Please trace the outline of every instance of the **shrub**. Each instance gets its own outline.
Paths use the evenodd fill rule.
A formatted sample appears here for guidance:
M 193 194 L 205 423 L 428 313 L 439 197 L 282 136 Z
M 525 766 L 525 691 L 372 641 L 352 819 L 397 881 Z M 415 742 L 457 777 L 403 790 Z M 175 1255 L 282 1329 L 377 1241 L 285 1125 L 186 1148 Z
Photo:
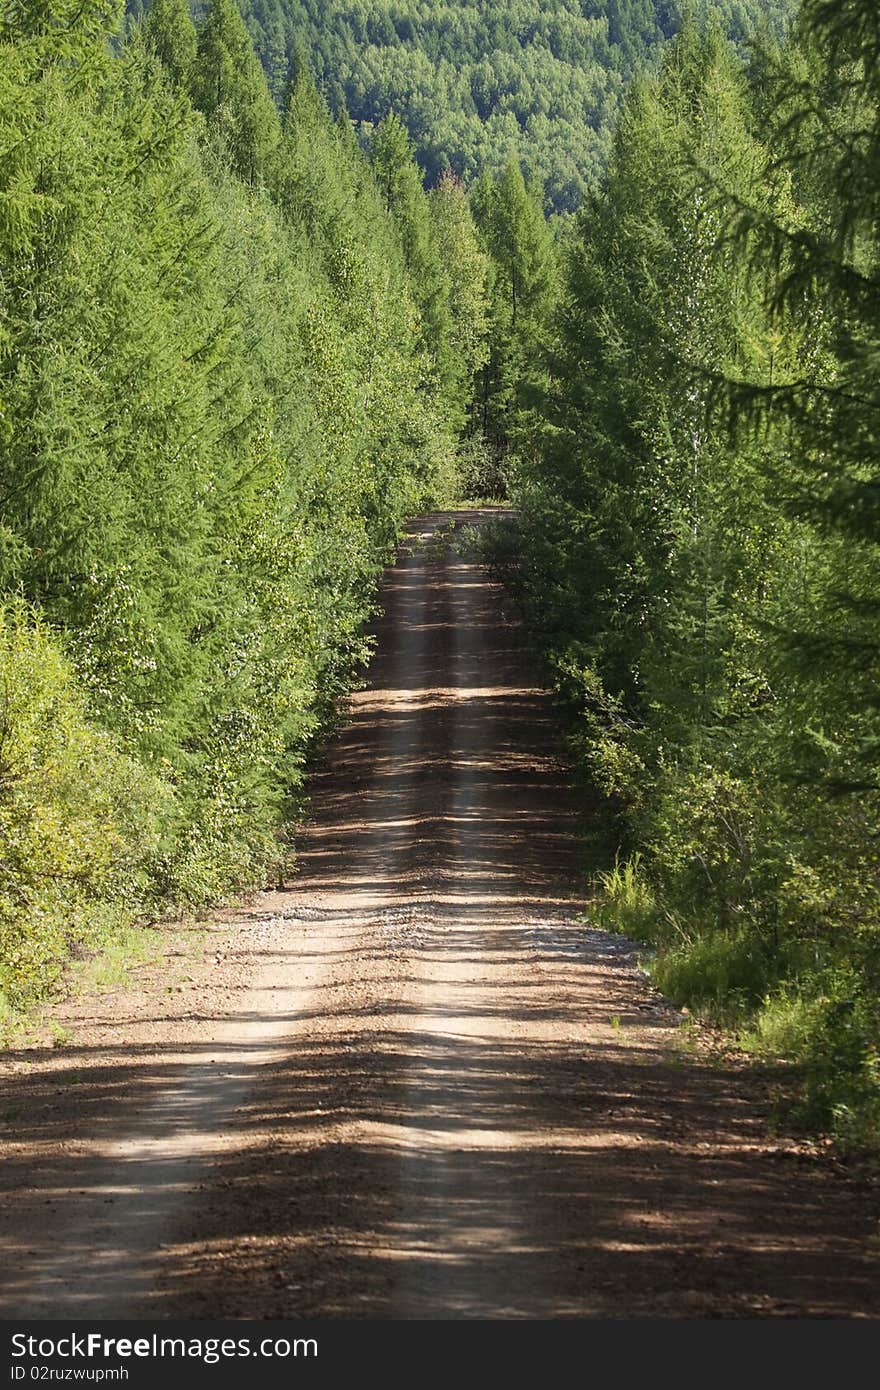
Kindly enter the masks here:
M 148 862 L 158 842 L 161 813 L 171 794 L 160 777 L 150 774 L 124 752 L 117 740 L 91 723 L 73 670 L 48 631 L 22 603 L 0 608 L 0 990 L 14 1007 L 45 994 L 58 978 L 72 948 L 93 948 L 136 914 L 146 882 Z

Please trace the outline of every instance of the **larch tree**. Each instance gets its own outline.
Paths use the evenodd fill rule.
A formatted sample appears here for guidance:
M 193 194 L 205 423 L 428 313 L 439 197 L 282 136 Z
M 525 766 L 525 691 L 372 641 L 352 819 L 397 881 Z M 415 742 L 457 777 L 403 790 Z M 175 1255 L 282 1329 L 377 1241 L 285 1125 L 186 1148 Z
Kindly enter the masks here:
M 522 439 L 522 428 L 529 391 L 543 375 L 543 350 L 557 288 L 557 266 L 554 244 L 536 190 L 528 188 L 518 161 L 511 161 L 496 181 L 481 179 L 473 190 L 474 213 L 492 262 L 491 319 L 491 355 L 483 370 L 481 401 L 484 434 L 502 452 Z
M 474 397 L 477 376 L 489 359 L 489 289 L 490 261 L 480 242 L 464 185 L 448 170 L 429 197 L 436 246 L 448 279 L 451 326 L 449 339 L 452 367 L 456 381 L 454 402 L 460 429 L 464 424 Z
M 182 90 L 186 90 L 189 82 L 196 56 L 198 39 L 187 0 L 152 0 L 141 24 L 142 36 L 148 48 L 160 60 L 172 83 Z
M 240 12 L 234 0 L 209 0 L 204 22 L 199 32 L 197 52 L 190 82 L 192 99 L 222 143 L 237 171 L 248 183 L 255 184 L 265 178 L 280 137 L 280 124 L 278 114 Z

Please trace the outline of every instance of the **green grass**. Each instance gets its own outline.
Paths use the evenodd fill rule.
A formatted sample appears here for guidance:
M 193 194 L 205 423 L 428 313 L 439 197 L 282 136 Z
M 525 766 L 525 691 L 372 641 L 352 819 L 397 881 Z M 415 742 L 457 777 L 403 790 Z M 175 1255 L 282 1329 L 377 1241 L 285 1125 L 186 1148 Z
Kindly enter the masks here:
M 697 1017 L 721 1029 L 728 1045 L 761 1061 L 787 1063 L 788 1080 L 783 1103 L 785 1122 L 808 1132 L 831 1134 L 845 1151 L 880 1153 L 880 1050 L 877 1046 L 876 1004 L 852 963 L 830 957 L 822 966 L 791 981 L 799 950 L 797 941 L 777 944 L 751 923 L 723 928 L 709 916 L 688 918 L 664 904 L 648 879 L 639 854 L 597 874 L 594 883 L 598 899 L 589 920 L 651 947 L 643 963 L 657 988 L 677 1006 L 692 1009 Z
M 128 983 L 132 970 L 141 966 L 156 963 L 162 956 L 162 936 L 160 930 L 139 926 L 127 926 L 87 959 L 75 963 L 68 968 L 68 987 L 71 993 L 78 994 L 109 991 L 123 987 Z
M 72 1029 L 62 1024 L 54 1018 L 49 1018 L 48 1023 L 52 1046 L 56 1048 L 64 1047 L 72 1041 L 73 1035 Z
M 133 972 L 142 967 L 157 964 L 163 956 L 164 936 L 161 928 L 128 925 L 121 927 L 98 946 L 79 959 L 69 959 L 53 996 L 35 1001 L 24 1007 L 17 1008 L 0 991 L 0 1049 L 33 1045 L 47 1039 L 53 1047 L 63 1047 L 71 1042 L 73 1035 L 69 1027 L 53 1017 L 52 1010 L 60 1000 L 121 989 L 130 984 Z M 192 954 L 197 954 L 204 944 L 200 935 L 193 943 Z
M 598 899 L 591 918 L 598 926 L 618 932 L 637 942 L 651 943 L 655 940 L 658 911 L 654 895 L 642 871 L 641 855 L 637 854 L 623 861 L 617 856 L 611 869 L 599 872 L 593 880 Z

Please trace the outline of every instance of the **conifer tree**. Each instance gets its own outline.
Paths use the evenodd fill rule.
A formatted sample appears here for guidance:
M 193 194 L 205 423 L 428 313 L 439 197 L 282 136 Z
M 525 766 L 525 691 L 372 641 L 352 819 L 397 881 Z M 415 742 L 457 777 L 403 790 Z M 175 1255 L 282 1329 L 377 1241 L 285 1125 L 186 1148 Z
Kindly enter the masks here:
M 198 48 L 190 85 L 193 102 L 205 115 L 222 142 L 235 168 L 246 181 L 253 184 L 267 177 L 271 158 L 280 137 L 279 119 L 267 86 L 263 71 L 255 54 L 244 22 L 234 0 L 209 0 L 204 22 L 198 36 Z
M 779 504 L 786 514 L 800 518 L 811 533 L 810 603 L 792 602 L 778 638 L 805 693 L 810 690 L 817 740 L 806 763 L 832 785 L 870 792 L 880 789 L 880 661 L 876 641 L 880 604 L 880 473 L 877 463 L 880 411 L 880 136 L 876 115 L 880 98 L 880 14 L 868 0 L 805 0 L 791 47 L 762 64 L 775 157 L 766 176 L 788 176 L 797 201 L 781 211 L 747 198 L 722 200 L 729 228 L 765 285 L 777 332 L 788 340 L 809 337 L 810 351 L 777 367 L 770 382 L 728 377 L 731 406 L 738 421 L 780 437 L 773 479 Z
M 609 916 L 660 946 L 657 982 L 679 1000 L 783 1027 L 781 1036 L 804 1064 L 810 1116 L 846 1135 L 880 1133 L 876 1059 L 880 1033 L 880 899 L 876 855 L 878 712 L 876 465 L 877 365 L 877 15 L 873 5 L 807 0 L 795 44 L 754 64 L 757 93 L 715 24 L 685 23 L 656 74 L 645 74 L 629 88 L 603 186 L 584 204 L 567 257 L 565 291 L 550 359 L 540 457 L 529 472 L 526 587 L 564 682 L 581 709 L 580 740 L 589 769 L 618 812 L 621 844 L 638 855 L 608 878 Z
M 172 83 L 183 91 L 187 89 L 197 50 L 197 37 L 187 0 L 150 0 L 150 4 L 142 23 L 141 30 L 146 45 L 160 60 Z
M 371 139 L 370 154 L 378 185 L 397 227 L 417 303 L 422 314 L 424 346 L 434 359 L 438 376 L 446 393 L 454 395 L 456 368 L 450 346 L 449 283 L 434 240 L 429 205 L 410 140 L 401 121 L 393 113 L 380 124 Z
M 280 149 L 275 114 L 237 15 L 214 6 L 190 76 L 208 120 L 197 117 L 141 42 L 111 45 L 102 4 L 16 3 L 13 23 L 0 26 L 0 500 L 0 684 L 52 734 L 33 740 L 30 715 L 5 726 L 3 756 L 31 762 L 0 822 L 0 988 L 24 997 L 57 976 L 66 941 L 94 941 L 102 928 L 164 904 L 205 902 L 260 880 L 286 851 L 279 838 L 309 742 L 364 649 L 359 633 L 401 518 L 424 503 L 449 444 L 426 357 L 398 230 L 356 142 L 335 124 L 315 91 L 297 90 Z M 247 121 L 262 110 L 267 140 Z
M 451 363 L 456 381 L 455 400 L 461 428 L 474 396 L 477 375 L 489 359 L 489 258 L 481 247 L 464 185 L 448 170 L 429 198 L 436 246 L 447 275 L 449 308 L 451 322 L 449 341 Z
M 484 434 L 502 451 L 522 436 L 523 413 L 529 388 L 535 385 L 542 373 L 542 353 L 557 286 L 556 259 L 552 239 L 537 196 L 527 186 L 518 161 L 511 161 L 496 181 L 482 179 L 473 190 L 474 213 L 492 260 L 491 330 L 491 358 L 484 368 L 481 396 Z

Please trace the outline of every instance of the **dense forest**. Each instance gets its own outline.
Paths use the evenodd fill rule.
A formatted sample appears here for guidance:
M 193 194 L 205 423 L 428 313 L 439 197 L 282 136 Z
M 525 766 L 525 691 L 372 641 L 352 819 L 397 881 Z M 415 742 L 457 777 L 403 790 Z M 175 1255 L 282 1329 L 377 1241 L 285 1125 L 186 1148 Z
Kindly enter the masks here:
M 872 0 L 805 0 L 786 33 L 780 4 L 695 5 L 683 21 L 673 5 L 617 0 L 604 4 L 237 7 L 233 0 L 158 0 L 126 16 L 99 0 L 6 0 L 0 12 L 0 587 L 0 991 L 8 1011 L 51 993 L 70 954 L 95 948 L 130 921 L 212 901 L 284 873 L 307 755 L 369 647 L 365 624 L 403 517 L 457 497 L 508 493 L 520 509 L 493 552 L 569 702 L 573 747 L 612 831 L 609 859 L 596 868 L 595 919 L 652 946 L 654 976 L 666 994 L 734 1029 L 741 1045 L 799 1062 L 803 1117 L 857 1146 L 880 1136 L 880 889 L 877 842 L 880 741 L 877 514 L 880 20 Z
M 406 127 L 430 187 L 449 169 L 469 184 L 479 173 L 499 174 L 511 160 L 518 160 L 543 188 L 548 207 L 564 213 L 577 207 L 585 189 L 594 185 L 607 157 L 613 122 L 628 81 L 637 66 L 653 57 L 681 23 L 681 0 L 517 0 L 509 4 L 437 3 L 431 0 L 408 6 L 382 1 L 325 4 L 310 0 L 240 0 L 240 6 L 275 99 L 282 105 L 286 84 L 304 55 L 334 115 L 347 112 L 366 145 L 375 126 L 394 112 Z M 793 0 L 717 0 L 727 35 L 742 43 L 760 21 L 779 29 L 791 10 Z M 144 0 L 129 0 L 130 14 L 140 16 Z M 700 12 L 706 12 L 711 0 L 694 0 Z
M 513 573 L 576 713 L 578 755 L 617 820 L 617 864 L 599 873 L 597 918 L 655 946 L 654 978 L 667 994 L 737 1029 L 744 1045 L 798 1059 L 804 1068 L 803 1116 L 857 1144 L 880 1135 L 880 694 L 878 500 L 880 249 L 880 16 L 872 0 L 805 0 L 790 43 L 762 46 L 745 66 L 717 24 L 687 24 L 665 52 L 659 72 L 643 73 L 627 92 L 602 186 L 587 200 L 568 251 L 558 312 L 537 380 L 540 406 L 526 469 L 523 521 Z
M 346 122 L 336 123 L 304 72 L 292 83 L 279 115 L 235 4 L 213 0 L 197 32 L 183 0 L 158 0 L 124 46 L 109 43 L 119 25 L 100 0 L 7 3 L 0 33 L 0 438 L 2 442 L 0 816 L 0 985 L 9 1006 L 49 990 L 70 949 L 86 949 L 138 913 L 210 901 L 276 871 L 289 850 L 283 839 L 310 741 L 365 650 L 361 628 L 401 519 L 442 492 L 481 352 L 486 268 L 462 186 L 447 179 L 428 200 L 400 125 L 379 127 L 367 159 Z

